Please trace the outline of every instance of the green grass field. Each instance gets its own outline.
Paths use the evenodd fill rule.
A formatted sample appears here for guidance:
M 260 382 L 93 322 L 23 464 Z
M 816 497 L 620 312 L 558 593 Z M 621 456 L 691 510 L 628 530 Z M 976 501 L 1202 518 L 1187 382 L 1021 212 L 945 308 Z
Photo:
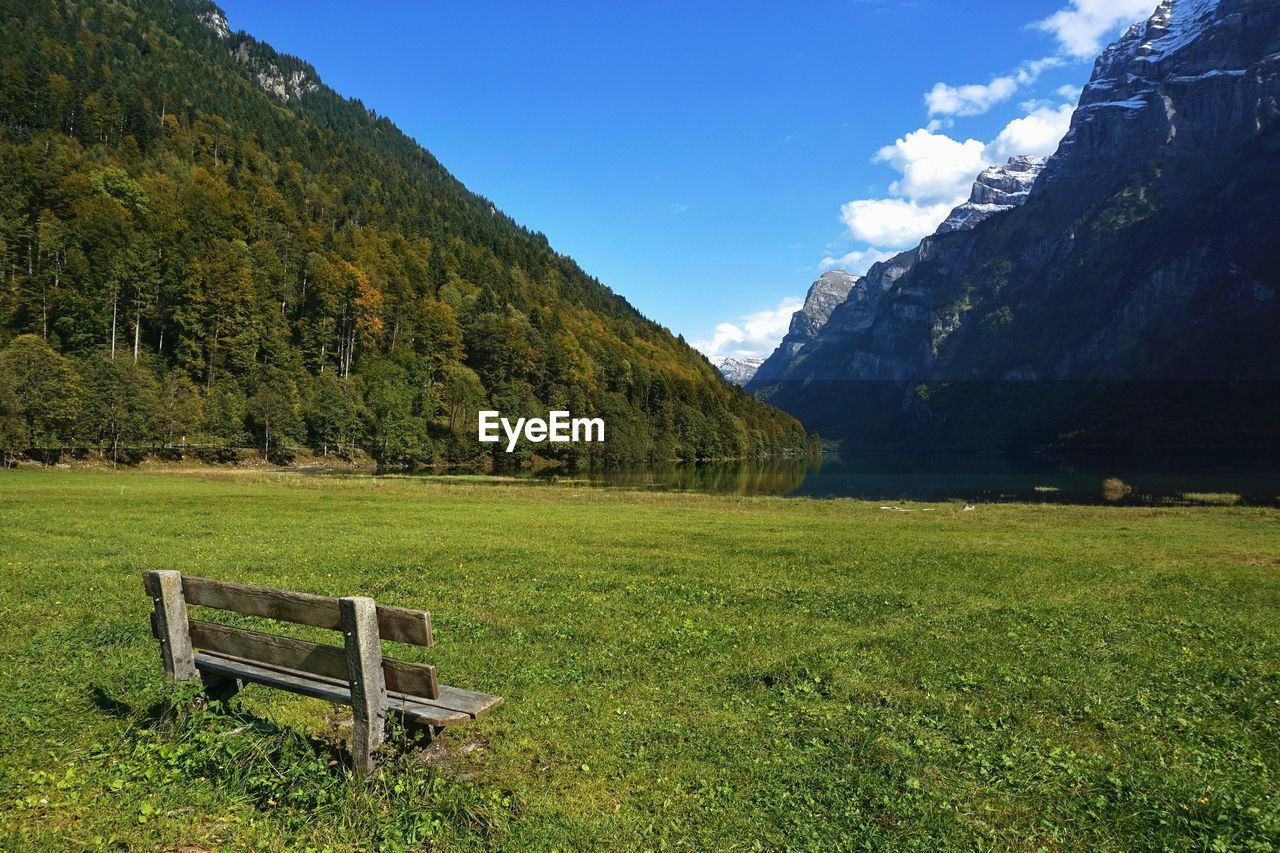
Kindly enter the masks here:
M 242 474 L 175 474 L 0 471 L 0 847 L 317 848 L 494 846 L 512 849 L 604 847 L 955 849 L 1275 849 L 1280 846 L 1280 511 L 1233 507 L 1164 509 L 946 504 L 888 513 L 871 504 L 607 491 L 584 488 Z M 433 611 L 436 647 L 387 647 L 398 656 L 437 663 L 443 682 L 504 695 L 507 703 L 478 724 L 451 730 L 428 751 L 396 749 L 373 782 L 352 781 L 338 735 L 346 709 L 252 686 L 220 712 L 190 712 L 189 691 L 165 688 L 139 575 L 152 567 L 327 594 L 357 594 Z

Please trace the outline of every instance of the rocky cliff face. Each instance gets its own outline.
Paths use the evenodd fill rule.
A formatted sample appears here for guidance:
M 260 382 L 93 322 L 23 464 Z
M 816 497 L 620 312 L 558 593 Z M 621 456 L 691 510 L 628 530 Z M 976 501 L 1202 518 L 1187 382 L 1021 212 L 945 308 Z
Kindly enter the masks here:
M 1045 169 L 1040 191 L 1057 184 L 1057 194 L 1084 200 L 1091 199 L 1154 157 L 1194 159 L 1238 146 L 1277 117 L 1280 94 L 1280 4 L 1273 0 L 1163 0 L 1149 21 L 1134 26 L 1098 58 L 1066 137 Z
M 1018 156 L 1010 159 L 1006 164 L 990 167 L 979 175 L 968 201 L 955 209 L 937 230 L 938 234 L 971 229 L 997 213 L 1008 211 L 1020 206 L 1026 201 L 1032 188 L 1047 162 L 1047 158 L 1035 156 Z
M 768 381 L 780 374 L 803 347 L 815 338 L 834 310 L 847 299 L 851 291 L 862 279 L 842 269 L 833 269 L 824 273 L 811 285 L 802 308 L 792 316 L 788 333 L 773 354 L 759 365 L 751 377 L 752 382 Z M 749 382 L 739 383 L 750 386 Z
M 312 70 L 308 67 L 282 67 L 273 52 L 264 51 L 259 43 L 244 39 L 233 49 L 232 54 L 251 74 L 253 78 L 263 90 L 282 100 L 300 99 L 303 95 L 319 90 L 319 85 Z
M 225 16 L 221 10 L 217 8 L 212 8 L 197 15 L 197 19 L 205 26 L 211 30 L 220 38 L 225 40 L 231 38 L 231 33 Z
M 752 383 L 757 395 L 790 411 L 825 436 L 867 444 L 914 442 L 956 446 L 1019 446 L 1062 443 L 1116 444 L 1121 433 L 1139 442 L 1141 427 L 1164 428 L 1158 441 L 1231 440 L 1280 432 L 1280 421 L 1257 420 L 1257 395 L 1237 396 L 1244 386 L 1279 400 L 1280 250 L 1274 247 L 1273 222 L 1280 221 L 1280 68 L 1280 0 L 1164 0 L 1150 21 L 1135 27 L 1100 57 L 1069 132 L 1032 187 L 1019 208 L 974 224 L 959 210 L 953 225 L 871 271 L 815 337 L 769 383 Z M 981 205 L 986 186 L 981 178 L 971 205 Z
M 845 301 L 851 291 L 861 280 L 861 276 L 855 276 L 842 269 L 834 269 L 824 273 L 811 285 L 801 310 L 795 313 L 791 320 L 788 337 L 793 342 L 806 342 L 814 338 L 838 305 Z

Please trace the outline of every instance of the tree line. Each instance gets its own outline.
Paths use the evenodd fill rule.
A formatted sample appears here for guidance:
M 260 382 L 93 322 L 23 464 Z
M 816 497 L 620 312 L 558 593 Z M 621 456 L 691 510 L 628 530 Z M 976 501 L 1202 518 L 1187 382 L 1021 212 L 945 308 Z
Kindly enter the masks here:
M 205 391 L 180 367 L 168 367 L 150 352 L 105 349 L 75 357 L 62 356 L 35 334 L 17 336 L 0 353 L 0 450 L 10 463 L 22 452 L 39 459 L 69 449 L 96 449 L 116 460 L 137 458 L 140 453 L 188 449 L 212 459 L 230 459 L 238 448 L 254 446 L 273 459 L 287 458 L 299 445 L 348 458 L 361 449 L 388 463 L 476 462 L 476 449 L 458 432 L 464 417 L 451 425 L 431 420 L 398 420 L 374 409 L 386 388 L 369 388 L 361 376 L 343 377 L 331 372 L 307 377 L 301 388 L 287 373 L 269 372 L 258 379 L 253 395 L 246 395 L 239 383 L 223 382 Z M 485 392 L 474 373 L 460 364 L 448 365 L 433 392 L 439 412 L 470 410 L 483 402 Z

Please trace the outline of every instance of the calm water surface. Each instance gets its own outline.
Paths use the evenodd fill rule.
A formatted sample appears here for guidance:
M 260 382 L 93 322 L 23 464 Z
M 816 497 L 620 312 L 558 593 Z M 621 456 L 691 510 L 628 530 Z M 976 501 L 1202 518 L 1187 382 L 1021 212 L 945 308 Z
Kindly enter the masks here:
M 933 501 L 1098 503 L 1113 502 L 1141 504 L 1224 502 L 1273 506 L 1280 505 L 1280 457 L 1192 456 L 1141 459 L 1093 457 L 1064 458 L 1041 455 L 1009 456 L 1003 455 L 877 452 L 825 456 L 820 459 L 652 466 L 607 470 L 573 470 L 554 468 L 515 476 L 533 483 L 578 483 L 602 487 L 815 498 L 853 498 L 877 501 Z M 1131 493 L 1118 500 L 1104 493 L 1103 481 L 1117 477 L 1133 488 Z

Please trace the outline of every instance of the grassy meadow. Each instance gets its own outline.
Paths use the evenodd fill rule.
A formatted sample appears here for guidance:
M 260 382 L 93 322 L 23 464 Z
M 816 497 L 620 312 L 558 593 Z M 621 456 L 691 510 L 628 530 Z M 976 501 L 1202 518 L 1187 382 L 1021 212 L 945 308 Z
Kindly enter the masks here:
M 941 504 L 892 513 L 866 503 L 609 491 L 574 487 L 262 474 L 0 471 L 0 849 L 70 849 L 113 845 L 146 849 L 499 847 L 508 849 L 649 848 L 1273 850 L 1280 846 L 1280 511 L 1240 507 L 1154 508 Z M 387 645 L 388 654 L 437 663 L 442 682 L 504 695 L 507 704 L 477 723 L 451 730 L 428 749 L 395 747 L 375 780 L 352 781 L 341 742 L 346 708 L 252 686 L 223 709 L 193 710 L 189 688 L 166 688 L 139 575 L 153 567 L 326 594 L 357 594 L 432 611 L 437 643 L 432 649 Z M 276 624 L 270 630 L 336 642 L 337 634 Z

